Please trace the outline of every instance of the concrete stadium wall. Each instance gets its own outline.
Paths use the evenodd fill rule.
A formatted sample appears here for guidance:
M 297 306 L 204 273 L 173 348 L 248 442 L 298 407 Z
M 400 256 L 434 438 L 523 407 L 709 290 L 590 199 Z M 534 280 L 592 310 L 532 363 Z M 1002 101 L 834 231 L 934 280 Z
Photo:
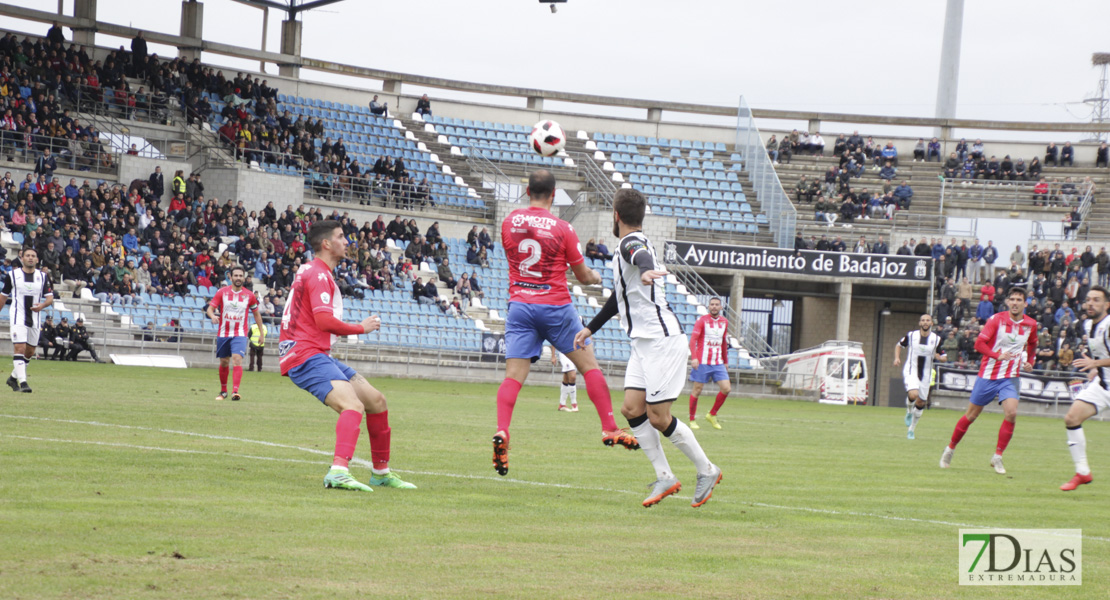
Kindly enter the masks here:
M 221 204 L 230 199 L 243 202 L 247 211 L 262 211 L 271 200 L 279 213 L 289 205 L 296 207 L 304 203 L 303 181 L 300 177 L 281 175 L 259 171 L 233 168 L 220 168 L 214 167 L 204 170 L 202 179 L 205 185 L 205 199 L 218 198 Z

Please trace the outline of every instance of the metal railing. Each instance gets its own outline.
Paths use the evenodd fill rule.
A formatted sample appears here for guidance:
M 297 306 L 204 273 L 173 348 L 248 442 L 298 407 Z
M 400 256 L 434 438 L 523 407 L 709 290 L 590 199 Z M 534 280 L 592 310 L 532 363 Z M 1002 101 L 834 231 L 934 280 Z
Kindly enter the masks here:
M 517 200 L 512 193 L 512 180 L 495 164 L 488 159 L 480 152 L 469 151 L 464 156 L 466 163 L 472 175 L 481 180 L 480 190 L 492 190 L 492 197 L 493 201 L 513 202 Z
M 134 122 L 145 121 L 153 123 L 165 123 L 170 119 L 170 104 L 164 96 L 158 96 L 157 104 L 152 99 L 141 105 L 131 107 L 116 100 L 113 91 L 82 85 L 77 87 L 73 96 L 63 96 L 63 104 L 68 104 L 83 118 L 105 134 L 117 136 L 122 152 L 132 152 L 145 157 L 160 158 L 166 155 L 181 159 L 190 154 L 188 140 L 171 136 L 150 134 L 142 136 L 133 136 L 131 132 Z M 132 143 L 136 147 L 131 150 Z
M 736 140 L 735 148 L 742 158 L 744 169 L 753 185 L 754 191 L 763 211 L 768 217 L 770 230 L 779 248 L 792 248 L 797 222 L 797 213 L 782 185 L 771 161 L 767 154 L 751 111 L 745 99 L 741 95 L 737 112 Z
M 563 209 L 560 217 L 568 222 L 572 222 L 577 215 L 587 210 L 601 210 L 612 211 L 613 197 L 618 188 L 602 168 L 598 166 L 592 155 L 578 152 L 568 152 L 568 156 L 575 161 L 575 172 L 577 176 L 581 177 L 590 191 L 578 195 L 574 205 Z
M 1080 222 L 1066 224 L 1059 234 L 1047 234 L 1039 221 L 1033 221 L 1031 236 L 1034 239 L 1044 240 L 1089 239 L 1092 226 L 1096 229 L 1096 238 L 1101 239 L 1107 236 L 1105 232 L 1110 231 L 1110 223 L 1102 222 L 1093 222 L 1088 218 L 1093 208 L 1094 202 L 1094 185 L 1088 186 L 1080 201 L 1078 210 L 1080 217 Z
M 743 321 L 740 314 L 733 310 L 731 306 L 726 305 L 722 308 L 730 326 L 731 333 L 749 353 L 754 358 L 763 358 L 780 354 L 767 342 L 764 335 L 755 329 L 753 325 Z M 671 250 L 669 243 L 664 253 L 664 262 L 669 265 L 669 271 L 686 288 L 688 292 L 696 296 L 710 297 L 719 295 L 698 273 L 675 252 Z
M 940 209 L 942 213 L 946 205 L 956 205 L 960 208 L 971 208 L 1001 210 L 1029 210 L 1043 208 L 1034 202 L 1050 203 L 1065 207 L 1080 205 L 1090 197 L 1093 187 L 1082 182 L 1074 184 L 1076 193 L 1065 195 L 1061 191 L 1062 183 L 1051 182 L 1046 194 L 1037 194 L 1034 189 L 1038 183 L 1029 181 L 1003 181 L 999 182 L 978 180 L 943 179 L 941 187 L 940 198 Z
M 57 164 L 57 169 L 67 169 L 73 171 L 85 171 L 102 175 L 118 173 L 117 153 L 107 149 L 107 144 L 99 140 L 92 142 L 79 142 L 79 146 L 71 146 L 71 140 L 67 138 L 39 135 L 24 134 L 3 129 L 0 133 L 0 154 L 13 158 L 19 157 L 26 162 L 34 163 L 43 154 L 45 149 L 49 148 Z

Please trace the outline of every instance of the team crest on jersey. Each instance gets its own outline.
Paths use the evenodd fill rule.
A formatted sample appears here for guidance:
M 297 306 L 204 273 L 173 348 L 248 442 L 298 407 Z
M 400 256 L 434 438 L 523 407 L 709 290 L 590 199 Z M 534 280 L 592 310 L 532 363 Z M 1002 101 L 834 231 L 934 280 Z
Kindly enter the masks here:
M 320 296 L 322 303 L 326 304 L 330 304 L 331 299 L 330 295 L 326 292 L 321 292 Z

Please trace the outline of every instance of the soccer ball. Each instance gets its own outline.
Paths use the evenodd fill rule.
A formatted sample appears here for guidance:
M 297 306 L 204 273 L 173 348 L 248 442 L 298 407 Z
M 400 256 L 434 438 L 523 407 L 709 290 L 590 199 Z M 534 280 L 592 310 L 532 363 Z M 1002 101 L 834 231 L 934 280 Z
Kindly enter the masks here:
M 557 122 L 550 120 L 545 120 L 535 124 L 529 139 L 530 146 L 537 153 L 545 157 L 549 157 L 564 149 L 566 142 L 566 135 L 562 128 Z

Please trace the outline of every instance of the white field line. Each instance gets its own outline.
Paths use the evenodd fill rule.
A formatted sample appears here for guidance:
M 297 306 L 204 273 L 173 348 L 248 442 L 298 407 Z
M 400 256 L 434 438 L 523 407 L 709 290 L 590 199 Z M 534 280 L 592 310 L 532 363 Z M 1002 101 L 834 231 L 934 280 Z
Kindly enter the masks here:
M 331 452 L 315 449 L 251 439 L 194 432 L 99 422 L 0 414 L 0 418 L 32 420 L 137 430 L 263 445 L 270 447 L 294 450 L 325 456 L 332 456 Z M 950 526 L 972 529 L 996 529 L 1001 527 L 853 511 L 847 511 L 799 506 L 790 506 L 748 501 L 731 501 L 727 499 L 714 499 L 714 503 L 741 504 L 778 510 L 804 512 L 837 516 Z M 38 441 L 95 445 L 134 449 L 209 455 L 281 462 L 324 465 L 327 461 L 314 461 L 192 450 L 176 449 L 94 441 L 41 438 L 0 433 L 0 437 Z M 634 495 L 641 495 L 634 491 L 534 481 L 511 478 L 440 472 L 393 469 L 400 473 L 426 476 L 511 483 L 531 486 Z M 1110 543 L 1110 537 L 1089 536 L 1085 535 L 1083 539 Z M 351 462 L 368 468 L 372 466 L 371 462 L 355 457 Z M 689 500 L 690 496 L 674 496 Z

